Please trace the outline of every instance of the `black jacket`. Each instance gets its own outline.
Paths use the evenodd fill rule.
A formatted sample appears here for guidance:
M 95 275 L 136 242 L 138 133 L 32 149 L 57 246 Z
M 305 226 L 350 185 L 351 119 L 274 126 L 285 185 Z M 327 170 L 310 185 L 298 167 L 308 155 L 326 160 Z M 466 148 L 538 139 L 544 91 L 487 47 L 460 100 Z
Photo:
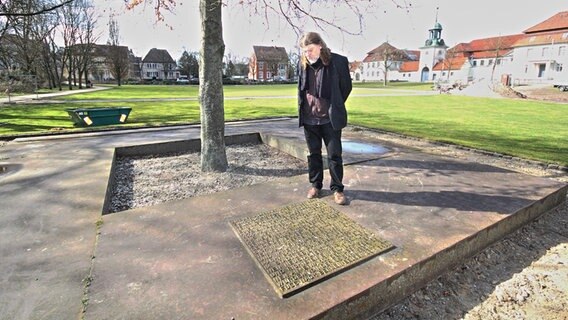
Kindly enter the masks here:
M 352 89 L 352 81 L 350 75 L 348 59 L 344 56 L 332 53 L 330 64 L 324 68 L 330 68 L 331 78 L 331 95 L 329 111 L 330 121 L 335 130 L 339 130 L 343 128 L 347 125 L 347 114 L 345 106 L 345 103 Z M 298 104 L 299 124 L 300 128 L 303 124 L 302 107 L 306 100 L 306 93 L 308 89 L 308 85 L 306 77 L 307 73 L 300 62 L 299 69 L 300 71 L 298 85 Z

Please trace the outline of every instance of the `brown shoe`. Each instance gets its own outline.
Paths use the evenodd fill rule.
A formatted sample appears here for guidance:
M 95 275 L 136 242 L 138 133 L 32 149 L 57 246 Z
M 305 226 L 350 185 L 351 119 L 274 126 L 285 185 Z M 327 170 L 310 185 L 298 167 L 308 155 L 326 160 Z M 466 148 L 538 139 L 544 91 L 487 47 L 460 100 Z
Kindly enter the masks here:
M 334 191 L 334 200 L 336 204 L 341 205 L 345 205 L 347 201 L 347 200 L 343 192 L 336 191 L 335 193 Z
M 314 187 L 310 188 L 307 194 L 307 198 L 310 199 L 318 198 L 320 193 L 320 189 L 318 189 Z

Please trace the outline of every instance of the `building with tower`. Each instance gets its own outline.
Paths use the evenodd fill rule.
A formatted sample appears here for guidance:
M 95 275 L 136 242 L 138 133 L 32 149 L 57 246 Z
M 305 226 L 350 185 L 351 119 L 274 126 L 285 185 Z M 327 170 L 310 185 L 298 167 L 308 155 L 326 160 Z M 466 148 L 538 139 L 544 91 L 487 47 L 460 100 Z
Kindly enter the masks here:
M 420 48 L 419 70 L 415 70 L 420 72 L 420 81 L 423 82 L 432 81 L 436 80 L 436 74 L 432 72 L 438 64 L 445 59 L 447 46 L 442 38 L 442 26 L 437 20 L 433 28 L 429 30 L 429 38 L 425 41 L 425 45 Z
M 422 47 L 417 50 L 399 49 L 387 42 L 370 51 L 359 65 L 357 72 L 360 76 L 361 81 L 389 81 L 434 82 L 440 81 L 465 84 L 472 81 L 500 82 L 512 85 L 535 83 L 553 83 L 559 80 L 568 82 L 568 11 L 561 12 L 542 22 L 518 34 L 498 36 L 473 40 L 469 42 L 459 43 L 449 49 L 442 37 L 442 25 L 437 21 L 429 32 L 429 36 Z

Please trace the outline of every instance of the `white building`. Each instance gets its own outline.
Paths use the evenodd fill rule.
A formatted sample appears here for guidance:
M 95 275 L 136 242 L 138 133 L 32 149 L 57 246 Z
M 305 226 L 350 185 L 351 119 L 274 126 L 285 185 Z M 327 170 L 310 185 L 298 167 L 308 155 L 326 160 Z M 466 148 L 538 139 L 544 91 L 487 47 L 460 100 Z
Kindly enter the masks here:
M 559 13 L 548 19 L 524 31 L 524 38 L 515 43 L 512 58 L 514 62 L 511 72 L 512 85 L 530 83 L 551 83 L 557 81 L 568 82 L 568 11 L 564 11 Z
M 477 39 L 467 43 L 460 43 L 448 50 L 442 36 L 442 25 L 436 21 L 434 28 L 429 30 L 429 37 L 419 50 L 400 50 L 386 42 L 367 53 L 360 68 L 360 81 L 384 81 L 386 71 L 388 81 L 431 82 L 442 81 L 466 83 L 483 79 L 510 84 L 541 83 L 551 83 L 559 80 L 568 81 L 568 11 L 564 11 L 518 34 Z
M 179 72 L 176 61 L 171 56 L 167 50 L 152 48 L 142 60 L 141 73 L 142 79 L 147 80 L 176 80 L 179 76 Z

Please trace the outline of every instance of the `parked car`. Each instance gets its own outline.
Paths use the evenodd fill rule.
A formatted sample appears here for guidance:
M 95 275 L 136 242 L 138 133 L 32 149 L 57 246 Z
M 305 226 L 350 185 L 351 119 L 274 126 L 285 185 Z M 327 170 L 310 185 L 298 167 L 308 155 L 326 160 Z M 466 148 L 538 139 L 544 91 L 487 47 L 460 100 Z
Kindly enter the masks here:
M 556 88 L 561 91 L 568 91 L 568 81 L 564 82 L 558 82 L 552 85 Z
M 186 76 L 180 76 L 176 81 L 176 83 L 181 84 L 189 84 L 190 82 L 189 78 Z

